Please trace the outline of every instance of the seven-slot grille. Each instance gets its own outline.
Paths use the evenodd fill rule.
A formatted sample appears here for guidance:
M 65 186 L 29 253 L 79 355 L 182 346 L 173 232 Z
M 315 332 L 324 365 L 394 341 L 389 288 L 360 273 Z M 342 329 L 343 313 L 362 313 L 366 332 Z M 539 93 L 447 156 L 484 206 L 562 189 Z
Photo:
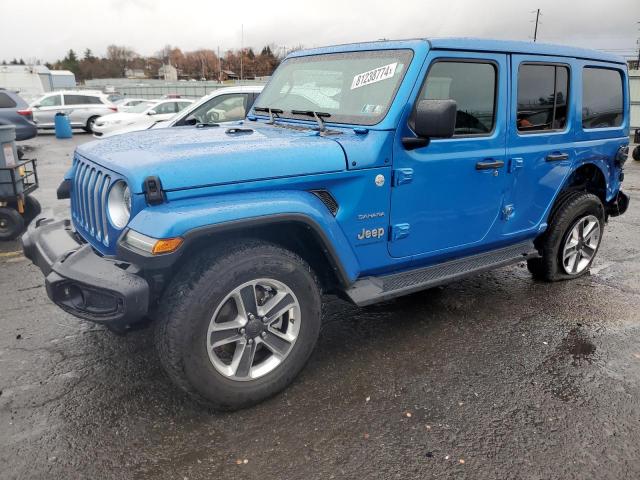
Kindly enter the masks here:
M 105 245 L 109 245 L 108 223 L 106 209 L 107 196 L 112 177 L 96 165 L 85 161 L 77 156 L 77 162 L 72 191 L 72 214 L 77 225 L 94 238 Z

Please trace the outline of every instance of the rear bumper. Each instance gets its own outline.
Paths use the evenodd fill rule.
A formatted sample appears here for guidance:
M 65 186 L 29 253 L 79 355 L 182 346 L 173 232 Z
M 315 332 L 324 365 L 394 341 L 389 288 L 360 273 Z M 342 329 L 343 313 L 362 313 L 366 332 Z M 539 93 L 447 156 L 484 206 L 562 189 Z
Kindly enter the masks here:
M 51 219 L 41 219 L 31 225 L 22 238 L 23 248 L 26 257 L 39 267 L 45 276 L 45 285 L 48 296 L 54 303 L 67 312 L 77 317 L 90 321 L 103 324 L 116 331 L 122 331 L 143 319 L 149 308 L 150 291 L 148 283 L 140 274 L 140 269 L 135 265 L 100 256 L 92 248 L 90 244 L 83 243 L 72 230 L 69 220 L 55 221 Z

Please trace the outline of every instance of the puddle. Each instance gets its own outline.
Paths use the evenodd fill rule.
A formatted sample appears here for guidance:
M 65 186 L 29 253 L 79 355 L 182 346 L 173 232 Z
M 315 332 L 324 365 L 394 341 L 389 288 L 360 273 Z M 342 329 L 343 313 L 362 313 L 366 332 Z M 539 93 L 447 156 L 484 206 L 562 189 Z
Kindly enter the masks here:
M 559 347 L 559 352 L 564 352 L 572 356 L 574 364 L 579 363 L 583 360 L 590 363 L 595 359 L 596 347 L 581 328 L 575 328 L 570 330 L 566 337 L 562 341 Z

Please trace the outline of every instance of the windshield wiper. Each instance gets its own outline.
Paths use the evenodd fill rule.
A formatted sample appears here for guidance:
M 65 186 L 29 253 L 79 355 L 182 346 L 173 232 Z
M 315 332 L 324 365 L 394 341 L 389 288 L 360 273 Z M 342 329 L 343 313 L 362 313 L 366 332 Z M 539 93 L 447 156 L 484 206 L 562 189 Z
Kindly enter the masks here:
M 283 114 L 283 110 L 281 109 L 266 107 L 254 107 L 254 111 L 259 112 L 268 112 L 270 117 L 269 123 L 274 125 L 275 121 L 274 114 L 276 114 L 279 118 L 279 114 Z
M 326 130 L 325 122 L 321 118 L 327 118 L 331 116 L 331 114 L 326 112 L 322 112 L 307 110 L 292 110 L 291 113 L 295 115 L 303 115 L 307 116 L 314 117 L 318 124 L 320 133 Z

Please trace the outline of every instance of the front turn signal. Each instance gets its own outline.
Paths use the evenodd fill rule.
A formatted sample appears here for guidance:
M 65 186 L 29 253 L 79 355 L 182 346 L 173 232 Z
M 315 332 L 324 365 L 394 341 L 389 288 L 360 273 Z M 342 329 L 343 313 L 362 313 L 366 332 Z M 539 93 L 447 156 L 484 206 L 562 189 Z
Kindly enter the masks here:
M 183 238 L 178 237 L 177 238 L 161 239 L 157 241 L 153 247 L 152 252 L 153 255 L 171 253 L 177 250 L 183 242 Z

